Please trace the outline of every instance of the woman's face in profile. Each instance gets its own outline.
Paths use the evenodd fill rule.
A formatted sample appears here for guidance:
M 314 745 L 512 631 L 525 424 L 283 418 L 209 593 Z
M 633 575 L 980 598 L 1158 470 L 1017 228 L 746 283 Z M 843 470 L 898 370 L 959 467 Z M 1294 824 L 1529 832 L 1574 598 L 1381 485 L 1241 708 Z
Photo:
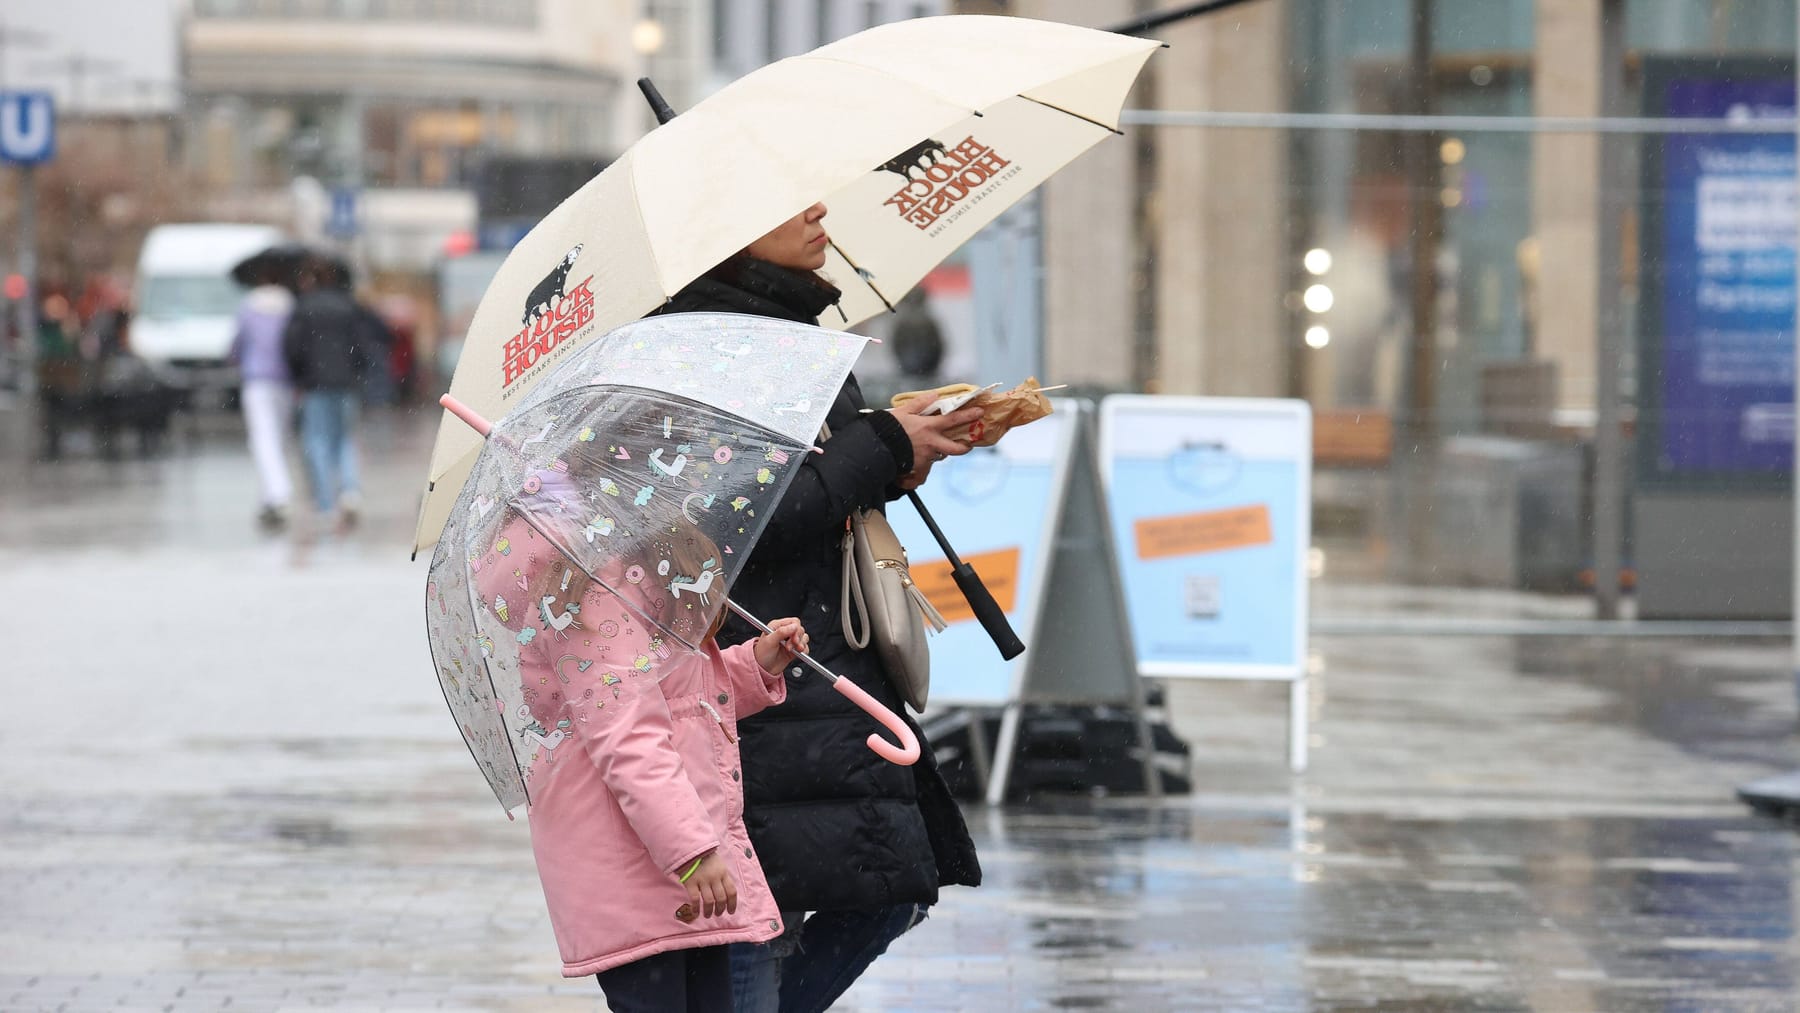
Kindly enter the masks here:
M 816 203 L 753 242 L 744 251 L 752 257 L 794 270 L 815 271 L 824 266 L 828 247 L 828 236 L 821 222 L 828 212 L 823 203 Z

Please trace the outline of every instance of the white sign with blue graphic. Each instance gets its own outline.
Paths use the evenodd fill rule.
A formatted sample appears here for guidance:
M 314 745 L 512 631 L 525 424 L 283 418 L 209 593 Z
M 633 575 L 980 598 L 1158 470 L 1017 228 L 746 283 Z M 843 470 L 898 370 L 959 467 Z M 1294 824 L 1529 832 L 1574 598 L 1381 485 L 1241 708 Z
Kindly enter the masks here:
M 1311 413 L 1305 402 L 1291 400 L 1115 396 L 1102 401 L 1100 455 L 1123 590 L 1140 672 L 1144 675 L 1287 680 L 1304 679 L 1307 623 L 1307 557 L 1310 541 Z
M 22 164 L 35 164 L 49 161 L 55 154 L 55 117 L 52 96 L 46 92 L 0 92 L 0 161 Z
M 994 595 L 1020 639 L 1030 646 L 1040 605 L 1075 427 L 1070 423 L 1075 403 L 1055 399 L 1052 415 L 1008 432 L 995 447 L 979 448 L 935 464 L 919 495 L 961 559 L 973 567 Z M 929 710 L 955 706 L 1001 705 L 1019 699 L 1021 675 L 1032 650 L 1012 661 L 1002 659 L 994 643 L 947 578 L 948 565 L 940 548 L 908 500 L 889 503 L 886 515 L 907 551 L 914 577 L 951 623 L 946 630 L 931 637 L 932 675 Z

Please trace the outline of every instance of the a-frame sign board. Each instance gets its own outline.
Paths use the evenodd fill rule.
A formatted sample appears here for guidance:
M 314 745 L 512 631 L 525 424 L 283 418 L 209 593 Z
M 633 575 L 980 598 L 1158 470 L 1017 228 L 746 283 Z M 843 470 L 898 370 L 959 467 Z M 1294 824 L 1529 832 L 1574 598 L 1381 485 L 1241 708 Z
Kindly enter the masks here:
M 992 805 L 1003 801 L 1017 751 L 1024 708 L 1034 704 L 1113 705 L 1129 712 L 1136 723 L 1148 791 L 1160 792 L 1143 693 L 1112 556 L 1112 541 L 1096 458 L 1096 413 L 1088 401 L 1057 399 L 1057 428 L 1043 462 L 1049 466 L 1048 488 L 1042 488 L 1041 515 L 1014 515 L 1015 535 L 1040 545 L 1039 561 L 1016 587 L 1017 600 L 1007 612 L 1026 643 L 1025 651 L 1009 664 L 1011 689 L 979 701 L 957 690 L 958 665 L 993 666 L 994 646 L 977 628 L 966 641 L 932 647 L 932 696 L 942 692 L 947 704 L 1003 704 L 999 737 L 987 768 L 986 798 Z M 956 537 L 956 524 L 940 515 L 940 524 Z M 1038 531 L 1017 531 L 1017 527 L 1033 527 L 1029 520 L 1040 522 Z M 977 721 L 969 741 L 982 741 Z
M 1016 752 L 1023 707 L 1034 704 L 1108 704 L 1126 709 L 1132 714 L 1142 755 L 1146 788 L 1152 795 L 1161 793 L 1150 730 L 1145 715 L 1145 698 L 1127 627 L 1096 456 L 1095 411 L 1090 403 L 1077 401 L 1069 419 L 1070 433 L 1060 477 L 1052 492 L 1047 525 L 1052 534 L 1049 566 L 1034 601 L 1033 636 L 1018 663 L 1014 692 L 1004 709 L 987 789 L 989 805 L 1003 801 Z
M 932 558 L 937 546 L 915 512 L 901 503 L 889 507 L 888 518 L 910 555 L 914 580 L 952 624 L 932 640 L 932 700 L 922 719 L 928 728 L 968 727 L 973 764 L 991 802 L 1003 799 L 1019 742 L 1024 707 L 1036 704 L 1113 705 L 1134 715 L 1150 790 L 1158 788 L 1143 705 L 1143 692 L 1127 629 L 1097 460 L 1097 412 L 1091 402 L 1058 398 L 1051 416 L 1009 433 L 998 445 L 940 463 L 919 493 L 964 560 L 976 568 L 1028 649 L 1019 658 L 1004 661 L 955 588 L 946 561 Z M 986 748 L 983 716 L 1001 710 L 1000 734 L 992 757 Z

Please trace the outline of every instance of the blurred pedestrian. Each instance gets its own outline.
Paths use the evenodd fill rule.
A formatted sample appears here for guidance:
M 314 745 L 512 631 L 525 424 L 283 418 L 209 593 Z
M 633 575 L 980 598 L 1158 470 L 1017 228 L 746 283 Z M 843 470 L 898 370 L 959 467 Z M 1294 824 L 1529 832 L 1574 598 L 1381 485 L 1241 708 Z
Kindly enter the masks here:
M 720 551 L 695 528 L 662 544 L 650 535 L 598 568 L 593 581 L 555 550 L 533 551 L 542 541 L 537 526 L 515 510 L 476 577 L 483 600 L 497 603 L 489 614 L 519 638 L 517 676 L 528 689 L 518 716 L 538 744 L 529 768 L 531 841 L 565 976 L 595 974 L 612 1011 L 729 1013 L 733 996 L 726 943 L 772 939 L 782 930 L 777 911 L 743 827 L 737 766 L 733 721 L 785 700 L 783 670 L 809 642 L 798 618 L 778 619 L 754 642 L 721 650 L 713 639 L 718 627 L 691 632 L 704 653 L 675 654 L 645 679 L 619 659 L 668 654 L 651 624 L 598 620 L 629 604 L 634 614 L 670 622 L 681 606 L 638 593 L 630 571 L 670 567 L 684 575 L 712 566 Z M 536 474 L 535 503 L 584 504 L 569 474 L 547 469 Z M 563 639 L 557 620 L 594 631 Z
M 347 294 L 354 309 L 359 341 L 368 358 L 368 368 L 364 378 L 363 397 L 366 404 L 384 406 L 393 403 L 395 385 L 390 362 L 395 335 L 385 320 L 356 296 L 352 270 L 346 262 L 331 258 L 324 268 L 328 283 Z
M 38 354 L 35 379 L 39 401 L 40 459 L 47 461 L 59 460 L 62 452 L 62 439 L 65 428 L 80 415 L 84 405 L 86 389 L 86 373 L 77 343 L 78 323 L 67 297 L 57 290 L 45 295 L 40 305 L 38 317 Z
M 300 293 L 284 332 L 283 349 L 290 376 L 300 402 L 301 442 L 315 506 L 321 518 L 335 516 L 340 532 L 355 524 L 362 503 L 356 437 L 363 383 L 372 361 L 364 324 L 349 293 L 335 283 L 334 267 L 328 262 L 314 261 L 300 271 Z
M 418 382 L 416 357 L 419 323 L 415 301 L 411 296 L 391 293 L 384 296 L 376 308 L 376 313 L 387 326 L 392 339 L 387 362 L 394 389 L 394 402 L 409 403 L 416 399 L 418 392 Z
M 239 370 L 241 381 L 240 401 L 245 421 L 251 454 L 259 476 L 261 503 L 258 520 L 266 530 L 279 530 L 286 522 L 292 490 L 286 455 L 286 436 L 293 414 L 293 387 L 283 345 L 287 327 L 296 303 L 290 290 L 276 281 L 273 272 L 265 270 L 240 304 L 236 318 L 236 329 L 229 357 Z
M 746 825 L 788 929 L 778 940 L 732 946 L 733 987 L 737 1013 L 813 1013 L 827 1009 L 896 938 L 922 921 L 942 885 L 979 885 L 980 868 L 970 835 L 923 732 L 920 759 L 911 767 L 892 765 L 866 748 L 867 716 L 818 679 L 795 677 L 782 713 L 741 722 Z M 853 650 L 843 634 L 843 538 L 850 511 L 877 507 L 924 483 L 934 463 L 970 449 L 942 434 L 981 415 L 977 408 L 939 416 L 920 416 L 921 400 L 909 410 L 867 412 L 858 379 L 850 376 L 827 417 L 833 435 L 802 466 L 733 587 L 733 598 L 759 614 L 804 615 L 817 631 L 819 660 L 904 718 L 904 705 L 876 650 Z M 813 324 L 840 292 L 819 275 L 828 247 L 824 204 L 814 204 L 685 287 L 660 312 L 735 312 Z M 737 643 L 755 636 L 755 629 L 735 619 L 724 626 L 721 643 Z
M 926 295 L 918 288 L 902 297 L 896 305 L 889 339 L 907 387 L 935 387 L 945 350 L 941 329 L 929 307 Z

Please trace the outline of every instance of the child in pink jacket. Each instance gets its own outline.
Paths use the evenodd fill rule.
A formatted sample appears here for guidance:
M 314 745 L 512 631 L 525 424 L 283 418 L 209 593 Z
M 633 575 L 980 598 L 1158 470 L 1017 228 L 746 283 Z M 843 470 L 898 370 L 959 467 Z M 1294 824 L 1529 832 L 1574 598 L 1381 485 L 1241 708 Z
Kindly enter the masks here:
M 510 721 L 536 748 L 526 773 L 532 845 L 566 977 L 596 974 L 612 1010 L 730 1010 L 731 993 L 726 943 L 767 941 L 780 934 L 783 925 L 744 827 L 736 720 L 786 699 L 782 670 L 809 642 L 799 619 L 779 619 L 757 640 L 720 651 L 708 631 L 690 629 L 693 602 L 674 599 L 654 575 L 659 561 L 622 560 L 598 576 L 616 590 L 636 593 L 631 609 L 612 591 L 590 582 L 524 520 L 515 516 L 480 563 L 476 583 L 484 605 L 520 643 L 517 668 L 527 701 Z M 643 621 L 644 613 L 705 647 L 699 656 Z M 685 547 L 670 560 L 676 573 L 697 569 Z

